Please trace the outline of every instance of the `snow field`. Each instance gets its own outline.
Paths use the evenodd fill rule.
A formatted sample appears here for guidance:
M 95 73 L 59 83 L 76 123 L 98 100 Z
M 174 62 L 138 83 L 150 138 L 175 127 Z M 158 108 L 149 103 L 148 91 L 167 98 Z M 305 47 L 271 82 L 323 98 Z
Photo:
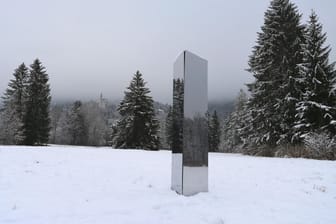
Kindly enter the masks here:
M 315 223 L 332 224 L 336 223 L 336 162 L 299 159 L 261 158 L 230 154 L 209 153 L 209 193 L 203 193 L 190 197 L 180 196 L 170 190 L 171 172 L 171 153 L 167 151 L 152 152 L 137 150 L 114 150 L 106 148 L 58 146 L 46 147 L 0 146 L 0 223 L 45 224 L 64 224 L 147 223 L 172 223 L 176 224 L 201 223 L 221 224 L 270 223 L 300 223 L 304 224 Z

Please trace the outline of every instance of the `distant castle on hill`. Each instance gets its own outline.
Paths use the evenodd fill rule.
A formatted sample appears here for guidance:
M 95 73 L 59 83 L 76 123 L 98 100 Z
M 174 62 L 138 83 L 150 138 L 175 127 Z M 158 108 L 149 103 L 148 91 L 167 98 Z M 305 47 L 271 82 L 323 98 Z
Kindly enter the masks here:
M 107 108 L 108 102 L 106 98 L 103 98 L 103 94 L 101 92 L 100 97 L 98 103 L 99 104 L 99 108 L 103 110 L 106 110 Z

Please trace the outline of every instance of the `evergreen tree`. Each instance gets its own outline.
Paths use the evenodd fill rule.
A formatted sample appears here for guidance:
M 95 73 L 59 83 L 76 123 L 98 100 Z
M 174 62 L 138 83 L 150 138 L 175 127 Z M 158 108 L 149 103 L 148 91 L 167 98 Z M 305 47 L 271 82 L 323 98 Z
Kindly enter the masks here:
M 70 137 L 70 144 L 73 145 L 86 145 L 87 143 L 88 138 L 87 129 L 85 122 L 84 116 L 82 110 L 82 105 L 81 101 L 76 101 L 73 105 L 70 113 L 67 120 L 68 125 L 67 126 L 68 128 L 67 133 Z
M 118 122 L 116 128 L 113 138 L 114 146 L 118 148 L 140 148 L 152 150 L 158 150 L 160 143 L 158 135 L 159 123 L 155 117 L 155 113 L 153 105 L 153 99 L 148 95 L 150 91 L 146 86 L 141 73 L 137 71 L 132 80 L 128 88 L 128 91 L 125 91 L 125 95 L 118 108 L 121 118 Z
M 225 150 L 223 151 L 232 152 L 239 151 L 240 146 L 242 146 L 247 143 L 247 139 L 255 130 L 249 130 L 250 126 L 249 127 L 250 121 L 250 115 L 249 111 L 247 107 L 248 98 L 245 92 L 241 89 L 235 101 L 234 109 L 226 121 L 224 127 L 223 139 L 223 143 Z
M 24 134 L 25 136 L 24 143 L 28 145 L 34 145 L 47 144 L 49 137 L 50 126 L 49 109 L 51 99 L 50 92 L 50 88 L 48 83 L 49 79 L 45 69 L 42 65 L 40 61 L 36 59 L 31 66 L 30 73 L 28 81 L 27 93 L 26 108 L 26 112 L 24 116 Z
M 211 152 L 215 152 L 219 150 L 220 141 L 221 133 L 221 128 L 219 119 L 216 111 L 216 109 L 210 119 L 209 124 L 209 151 Z
M 266 12 L 264 24 L 262 27 L 262 32 L 258 33 L 257 45 L 254 48 L 249 60 L 249 71 L 254 75 L 255 79 L 253 83 L 248 85 L 251 96 L 249 104 L 252 116 L 252 128 L 254 132 L 253 136 L 249 136 L 258 144 L 266 144 L 273 147 L 281 143 L 294 143 L 293 138 L 293 125 L 295 121 L 296 107 L 296 103 L 301 99 L 301 92 L 299 84 L 299 64 L 302 63 L 302 43 L 304 43 L 304 26 L 300 24 L 301 15 L 299 14 L 296 6 L 287 0 L 272 0 L 270 6 Z
M 0 141 L 4 144 L 21 144 L 24 138 L 23 133 L 24 132 L 23 125 L 23 117 L 25 110 L 24 104 L 25 102 L 27 88 L 28 70 L 23 62 L 15 71 L 13 75 L 14 79 L 10 80 L 10 81 L 3 97 L 3 107 L 0 113 L 2 126 L 1 127 Z
M 317 132 L 326 131 L 334 135 L 336 134 L 336 93 L 334 88 L 336 84 L 336 73 L 334 67 L 335 63 L 329 63 L 329 54 L 331 50 L 329 46 L 325 46 L 327 35 L 322 32 L 322 25 L 318 22 L 318 18 L 314 11 L 312 12 L 306 31 L 306 43 L 304 46 L 304 61 L 301 66 L 302 84 L 304 88 L 303 100 L 297 104 L 297 117 L 298 119 L 296 127 L 299 130 L 297 138 L 302 137 L 310 132 L 315 131 Z

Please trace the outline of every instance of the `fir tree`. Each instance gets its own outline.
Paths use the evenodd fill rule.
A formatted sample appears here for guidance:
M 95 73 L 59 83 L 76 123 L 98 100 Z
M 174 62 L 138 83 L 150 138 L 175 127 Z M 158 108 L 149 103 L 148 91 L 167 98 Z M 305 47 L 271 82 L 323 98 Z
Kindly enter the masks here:
M 158 135 L 159 124 L 156 118 L 153 103 L 153 99 L 149 96 L 150 90 L 145 87 L 145 83 L 140 72 L 137 71 L 132 80 L 128 88 L 128 91 L 125 91 L 125 95 L 118 108 L 121 118 L 118 122 L 116 128 L 113 138 L 114 146 L 118 148 L 140 148 L 152 150 L 158 150 L 160 143 Z
M 50 94 L 50 88 L 48 83 L 49 79 L 45 69 L 42 65 L 40 61 L 36 59 L 31 66 L 29 78 L 28 83 L 27 93 L 26 108 L 26 112 L 24 116 L 24 134 L 25 136 L 24 143 L 28 145 L 39 145 L 48 143 L 50 127 L 49 109 L 51 97 Z
M 249 111 L 247 107 L 248 98 L 245 92 L 241 89 L 235 101 L 234 109 L 226 121 L 224 127 L 223 140 L 224 147 L 226 152 L 232 152 L 239 151 L 239 147 L 247 143 L 247 138 L 251 136 L 254 130 L 250 130 L 250 115 Z
M 219 150 L 220 141 L 221 135 L 221 128 L 219 119 L 216 111 L 216 109 L 210 119 L 209 124 L 209 151 L 211 152 L 215 152 Z
M 2 96 L 4 106 L 1 111 L 1 122 L 2 124 L 1 129 L 2 129 L 0 138 L 4 144 L 21 144 L 24 138 L 23 133 L 24 132 L 23 125 L 23 117 L 25 110 L 24 104 L 25 102 L 27 88 L 28 70 L 23 62 L 15 71 L 13 75 L 14 79 L 10 80 L 10 81 L 3 97 Z
M 264 24 L 262 27 L 262 32 L 258 33 L 257 45 L 255 46 L 249 61 L 249 71 L 254 75 L 255 79 L 253 83 L 248 85 L 251 96 L 249 105 L 252 115 L 252 127 L 255 133 L 252 137 L 257 144 L 266 144 L 272 147 L 284 142 L 293 143 L 292 139 L 293 135 L 293 125 L 295 121 L 296 108 L 296 104 L 301 98 L 301 90 L 298 84 L 299 80 L 299 64 L 302 63 L 302 44 L 304 41 L 304 26 L 300 24 L 301 15 L 299 14 L 296 6 L 287 0 L 272 0 L 270 6 L 266 12 Z
M 304 61 L 301 67 L 302 83 L 304 89 L 303 100 L 297 104 L 297 117 L 298 119 L 296 127 L 299 131 L 297 137 L 300 138 L 313 131 L 317 132 L 326 131 L 334 135 L 336 134 L 336 93 L 334 88 L 336 83 L 336 73 L 334 67 L 335 63 L 329 63 L 329 54 L 331 50 L 329 46 L 325 46 L 327 35 L 322 30 L 322 25 L 318 22 L 318 18 L 314 11 L 311 13 L 306 32 L 306 43 L 304 46 Z

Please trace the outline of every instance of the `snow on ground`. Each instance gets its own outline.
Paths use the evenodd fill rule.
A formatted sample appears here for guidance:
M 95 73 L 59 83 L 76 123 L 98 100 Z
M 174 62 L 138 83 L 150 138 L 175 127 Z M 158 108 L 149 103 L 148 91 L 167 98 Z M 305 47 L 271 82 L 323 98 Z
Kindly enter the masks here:
M 211 153 L 209 159 L 209 193 L 203 193 L 190 197 L 180 196 L 170 190 L 171 153 L 167 151 L 154 152 L 127 150 L 113 150 L 109 148 L 69 147 L 62 146 L 36 147 L 0 146 L 0 223 L 41 224 L 77 224 L 162 223 L 186 224 L 190 223 L 237 224 L 255 223 L 262 224 L 290 223 L 301 224 L 315 223 L 336 224 L 336 162 L 299 159 L 261 158 L 244 156 L 240 155 Z

